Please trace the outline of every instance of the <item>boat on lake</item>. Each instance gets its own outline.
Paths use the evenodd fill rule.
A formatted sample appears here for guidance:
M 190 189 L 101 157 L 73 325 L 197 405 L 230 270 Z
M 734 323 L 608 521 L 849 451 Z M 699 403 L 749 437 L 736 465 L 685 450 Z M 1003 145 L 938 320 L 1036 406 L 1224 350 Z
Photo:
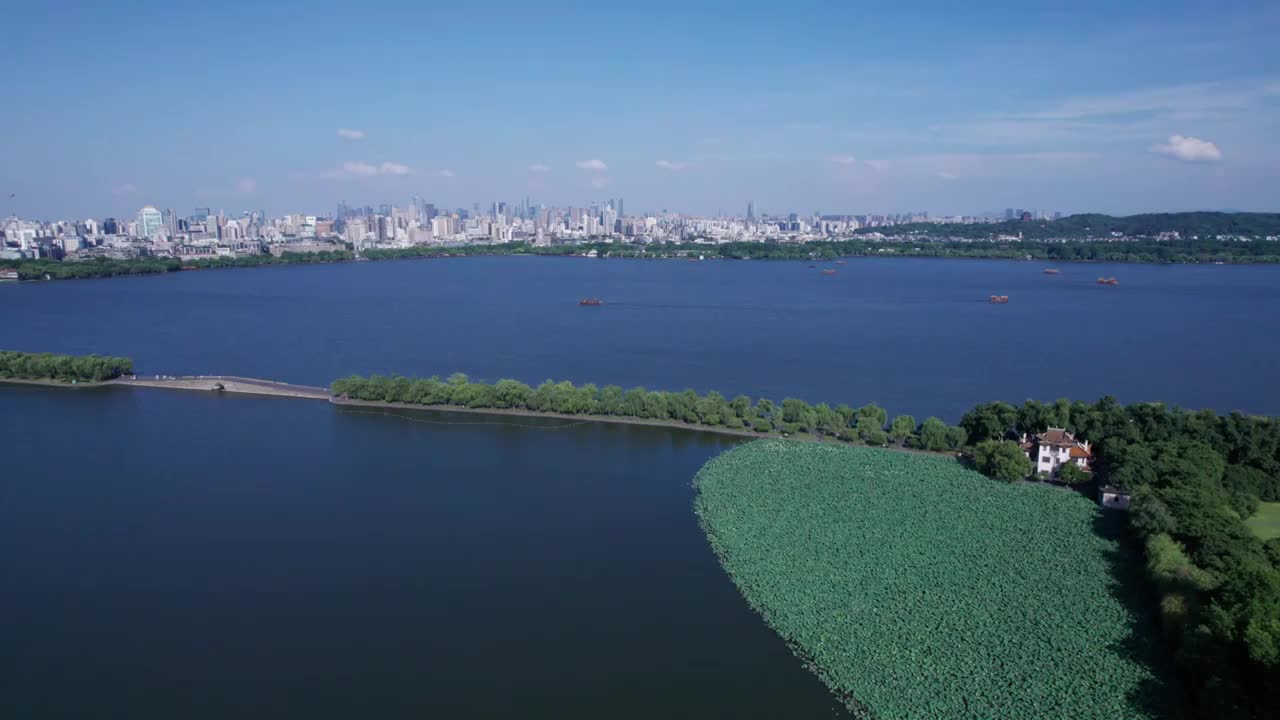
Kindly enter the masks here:
M 822 271 L 824 275 L 833 275 L 837 272 L 836 271 L 835 269 L 827 269 Z
M 1043 270 L 1043 273 L 1049 275 L 1056 275 L 1061 274 L 1059 270 L 1055 268 L 1048 268 Z
M 989 302 L 993 304 L 1007 304 L 1009 301 L 1009 296 L 1005 295 L 991 295 L 989 298 Z
M 838 265 L 844 265 L 848 262 L 844 260 L 837 260 L 836 263 Z
M 1118 285 L 1118 281 L 1115 277 L 1107 278 L 1099 277 L 1096 282 L 1099 285 L 1108 285 L 1113 286 Z
M 597 298 L 586 298 L 580 300 L 579 303 L 580 306 L 600 306 L 604 304 L 603 301 Z

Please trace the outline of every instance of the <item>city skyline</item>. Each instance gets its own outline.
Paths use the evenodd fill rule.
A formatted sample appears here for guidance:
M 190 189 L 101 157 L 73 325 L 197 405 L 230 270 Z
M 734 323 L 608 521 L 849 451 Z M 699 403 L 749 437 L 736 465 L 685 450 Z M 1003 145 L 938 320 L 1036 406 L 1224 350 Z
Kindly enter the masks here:
M 565 4 L 538 8 L 504 3 L 461 9 L 374 3 L 357 8 L 231 3 L 184 12 L 179 24 L 163 4 L 143 2 L 125 11 L 88 4 L 72 10 L 30 7 L 13 12 L 2 79 L 10 90 L 11 110 L 0 116 L 0 214 L 35 218 L 128 217 L 143 205 L 266 210 L 272 214 L 432 198 L 443 208 L 531 196 L 550 206 L 572 206 L 624 195 L 636 211 L 742 215 L 749 199 L 759 212 L 896 213 L 926 209 L 947 215 L 999 213 L 1007 206 L 1115 214 L 1210 209 L 1275 210 L 1270 191 L 1280 179 L 1280 152 L 1271 138 L 1280 122 L 1280 61 L 1268 56 L 1268 39 L 1280 31 L 1280 11 L 1241 3 L 1190 3 L 1159 10 L 1086 2 L 1065 10 L 993 5 L 959 18 L 930 3 L 890 9 L 790 7 L 785 15 L 743 7 L 664 8 L 659 26 L 651 8 L 608 7 L 584 14 Z M 48 51 L 45 37 L 89 38 Z M 205 40 L 194 45 L 162 42 L 191 35 Z

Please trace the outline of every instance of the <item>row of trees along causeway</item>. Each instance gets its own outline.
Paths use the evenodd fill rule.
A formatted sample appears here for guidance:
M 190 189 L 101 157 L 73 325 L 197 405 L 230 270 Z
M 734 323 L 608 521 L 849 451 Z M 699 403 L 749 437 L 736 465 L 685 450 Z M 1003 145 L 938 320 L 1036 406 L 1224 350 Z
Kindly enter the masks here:
M 72 382 L 102 381 L 133 373 L 132 361 L 128 358 L 94 355 L 80 356 L 30 353 L 10 351 L 0 351 L 0 377 L 19 379 L 42 379 Z
M 930 451 L 959 450 L 968 433 L 931 416 L 919 425 L 912 415 L 899 415 L 890 421 L 886 410 L 872 403 L 856 409 L 847 405 L 810 404 L 790 397 L 780 403 L 741 395 L 730 400 L 714 391 L 701 396 L 691 389 L 680 392 L 652 391 L 641 388 L 625 390 L 618 386 L 575 385 L 571 383 L 547 381 L 535 388 L 510 378 L 493 383 L 473 382 L 464 374 L 457 373 L 447 378 L 412 379 L 401 376 L 352 376 L 332 382 L 332 394 L 360 400 L 426 405 L 450 405 L 481 409 L 511 409 L 551 413 L 618 416 L 762 433 L 808 434 L 877 446 L 893 444 Z
M 1049 404 L 1029 401 L 1018 408 L 1002 402 L 983 403 L 964 415 L 961 422 L 977 468 L 995 477 L 1016 481 L 1030 474 L 1031 466 L 1014 439 L 1059 426 L 1094 444 L 1094 471 L 1101 481 L 1132 493 L 1130 524 L 1145 548 L 1148 572 L 1157 589 L 1163 630 L 1200 718 L 1253 719 L 1280 717 L 1280 537 L 1263 542 L 1244 523 L 1262 503 L 1280 501 L 1280 419 L 1177 409 L 1153 402 L 1123 406 L 1110 397 L 1096 403 L 1062 400 Z

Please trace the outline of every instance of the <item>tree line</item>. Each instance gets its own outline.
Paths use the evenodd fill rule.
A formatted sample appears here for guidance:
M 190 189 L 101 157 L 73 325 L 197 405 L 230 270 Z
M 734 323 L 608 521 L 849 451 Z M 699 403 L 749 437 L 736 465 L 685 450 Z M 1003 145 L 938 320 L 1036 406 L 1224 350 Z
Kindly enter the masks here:
M 271 265 L 337 262 L 351 260 L 354 254 L 344 249 L 311 253 L 285 252 L 279 258 L 271 254 L 227 257 L 221 256 L 187 260 L 150 257 L 121 260 L 106 258 L 69 261 L 44 258 L 24 260 L 0 260 L 0 267 L 17 268 L 21 280 L 60 279 L 79 279 L 158 274 L 193 269 L 214 269 Z
M 765 242 L 737 242 L 714 244 L 687 242 L 636 243 L 598 241 L 537 247 L 524 242 L 489 245 L 450 246 L 420 245 L 403 248 L 378 248 L 361 251 L 362 258 L 373 260 L 515 255 L 560 256 L 582 255 L 594 249 L 600 257 L 651 259 L 689 258 L 827 261 L 843 257 L 891 257 L 1031 259 L 1047 262 L 1180 263 L 1214 262 L 1259 264 L 1280 262 L 1280 241 L 1241 242 L 1211 239 L 1158 241 L 1145 238 L 1112 242 L 1069 240 L 1047 242 L 1031 239 L 1023 242 L 992 240 L 991 225 L 956 226 L 986 228 L 978 240 L 957 240 L 946 234 L 945 226 L 922 226 L 920 236 L 904 241 L 882 241 L 857 238 L 799 243 Z M 21 280 L 94 278 L 173 272 L 189 269 L 207 269 L 289 264 L 344 262 L 356 257 L 350 249 L 337 249 L 313 253 L 284 252 L 280 258 L 270 254 L 185 260 L 147 257 L 124 260 L 98 258 L 90 260 L 62 261 L 52 259 L 0 260 L 0 267 L 17 268 Z M 894 226 L 889 232 L 910 233 L 909 226 Z
M 132 361 L 128 358 L 93 355 L 81 356 L 27 353 L 12 351 L 0 351 L 0 377 L 20 379 L 49 379 L 69 382 L 102 381 L 133 373 Z
M 791 397 L 778 403 L 766 398 L 754 399 L 742 394 L 730 399 L 715 391 L 700 395 L 691 389 L 681 392 L 653 391 L 640 387 L 625 390 L 617 385 L 595 386 L 548 380 L 535 387 L 508 378 L 493 383 L 475 382 L 458 372 L 443 381 L 439 378 L 415 379 L 401 376 L 352 376 L 332 382 L 331 393 L 353 399 L 421 405 L 451 405 L 480 409 L 508 409 L 579 415 L 603 415 L 673 422 L 699 426 L 765 433 L 805 434 L 883 447 L 891 444 L 930 451 L 956 451 L 964 444 L 966 432 L 933 416 L 918 424 L 912 415 L 900 415 L 890 420 L 885 409 L 873 403 L 856 408 L 846 405 L 811 404 Z
M 1280 419 L 1179 409 L 1156 403 L 1122 405 L 1110 397 L 1096 403 L 1062 400 L 1049 404 L 1030 401 L 1018 407 L 999 402 L 983 403 L 965 414 L 960 422 L 978 468 L 998 478 L 1017 480 L 1029 474 L 1032 466 L 1015 442 L 1021 435 L 1059 426 L 1094 444 L 1094 471 L 1099 480 L 1132 493 L 1130 524 L 1144 547 L 1148 571 L 1158 592 L 1163 631 L 1199 717 L 1244 719 L 1280 717 L 1280 537 L 1263 542 L 1243 522 L 1258 510 L 1259 503 L 1280 501 Z

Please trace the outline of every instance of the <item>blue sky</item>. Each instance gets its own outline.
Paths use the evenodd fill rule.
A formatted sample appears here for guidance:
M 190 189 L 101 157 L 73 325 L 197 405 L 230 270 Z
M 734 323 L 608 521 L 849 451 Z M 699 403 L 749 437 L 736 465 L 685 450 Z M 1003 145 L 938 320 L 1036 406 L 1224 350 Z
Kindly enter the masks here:
M 1257 2 L 1079 2 L 705 3 L 252 3 L 232 2 L 11 3 L 6 9 L 0 80 L 6 99 L 0 121 L 0 213 L 51 218 L 130 215 L 142 205 L 327 213 L 341 199 L 356 204 L 407 203 L 411 194 L 450 208 L 507 199 L 564 205 L 622 196 L 628 211 L 743 212 L 749 199 L 764 211 L 972 213 L 1006 208 L 1123 213 L 1228 208 L 1275 211 L 1280 178 L 1280 4 Z

